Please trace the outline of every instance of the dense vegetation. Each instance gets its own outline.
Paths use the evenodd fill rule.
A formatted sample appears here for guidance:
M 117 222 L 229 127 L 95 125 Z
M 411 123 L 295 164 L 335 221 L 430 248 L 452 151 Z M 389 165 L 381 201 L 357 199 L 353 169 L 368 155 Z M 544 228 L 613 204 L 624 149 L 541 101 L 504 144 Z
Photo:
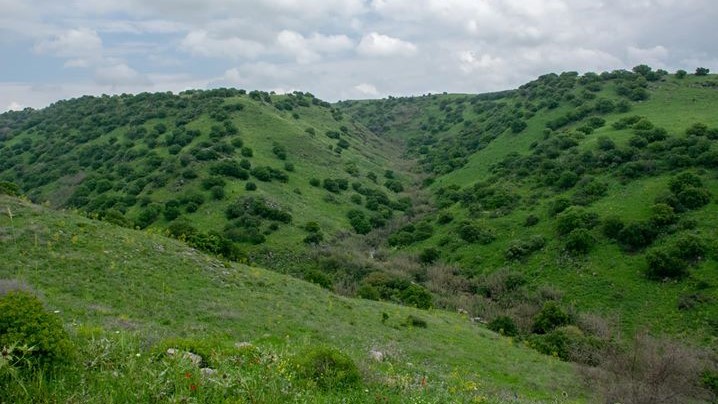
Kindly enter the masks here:
M 715 353 L 690 346 L 714 347 L 718 336 L 718 265 L 717 261 L 718 131 L 718 79 L 703 69 L 673 74 L 641 65 L 630 71 L 547 74 L 512 91 L 478 95 L 445 94 L 328 104 L 305 92 L 280 95 L 229 89 L 83 98 L 60 102 L 45 109 L 0 114 L 0 194 L 22 195 L 117 225 L 169 236 L 220 259 L 264 266 L 305 280 L 344 296 L 390 302 L 425 310 L 437 308 L 456 311 L 539 352 L 596 370 L 599 388 L 606 399 L 636 402 L 625 395 L 651 391 L 656 402 L 677 391 L 672 399 L 705 398 L 716 392 Z M 309 364 L 314 353 L 342 368 L 335 375 L 341 386 L 356 385 L 355 369 L 347 356 L 331 347 L 265 347 L 293 364 Z M 626 362 L 628 354 L 653 371 L 669 365 L 674 377 L 656 382 L 650 370 L 636 375 Z M 401 316 L 399 327 L 433 328 L 424 311 Z M 291 373 L 316 387 L 323 384 L 307 369 Z M 664 335 L 682 339 L 681 343 L 659 340 Z M 295 361 L 288 359 L 298 351 L 309 353 Z M 619 386 L 612 377 L 632 380 Z M 381 324 L 396 320 L 383 314 Z M 234 357 L 230 349 L 219 362 Z

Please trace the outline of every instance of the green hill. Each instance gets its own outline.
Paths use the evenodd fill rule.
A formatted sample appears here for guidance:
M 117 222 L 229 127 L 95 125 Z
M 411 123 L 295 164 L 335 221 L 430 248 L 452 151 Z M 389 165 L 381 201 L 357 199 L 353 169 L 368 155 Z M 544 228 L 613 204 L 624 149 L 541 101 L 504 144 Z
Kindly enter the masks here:
M 0 178 L 17 184 L 34 201 L 55 207 L 76 209 L 125 226 L 165 230 L 174 221 L 173 235 L 184 236 L 198 247 L 229 256 L 245 257 L 254 245 L 265 244 L 273 248 L 296 249 L 309 234 L 303 228 L 307 222 L 315 222 L 316 233 L 328 236 L 350 227 L 346 212 L 358 208 L 378 224 L 410 207 L 409 199 L 384 187 L 383 175 L 401 150 L 397 146 L 346 120 L 340 111 L 306 92 L 280 96 L 254 91 L 220 89 L 207 91 L 187 91 L 177 95 L 164 93 L 80 98 L 56 103 L 45 109 L 0 114 Z M 374 212 L 367 211 L 359 206 L 368 198 L 375 202 Z M 397 172 L 397 184 L 409 178 Z
M 206 338 L 231 346 L 231 341 L 267 339 L 267 351 L 289 357 L 314 340 L 345 348 L 365 372 L 363 379 L 395 399 L 408 391 L 383 382 L 400 364 L 374 366 L 364 358 L 376 341 L 402 342 L 406 372 L 418 363 L 443 386 L 428 401 L 443 401 L 456 390 L 447 379 L 487 359 L 467 341 L 496 336 L 469 325 L 459 312 L 518 342 L 520 352 L 487 366 L 486 392 L 494 400 L 510 400 L 511 394 L 548 401 L 564 388 L 570 400 L 588 398 L 562 365 L 553 364 L 565 380 L 565 387 L 551 388 L 553 373 L 513 368 L 529 348 L 619 379 L 629 378 L 647 391 L 661 392 L 701 385 L 715 390 L 715 348 L 718 337 L 718 116 L 718 75 L 673 74 L 641 65 L 630 71 L 547 74 L 514 90 L 485 94 L 442 94 L 327 104 L 308 93 L 281 95 L 230 89 L 78 98 L 45 108 L 0 114 L 0 193 L 23 194 L 47 208 L 31 207 L 6 198 L 11 226 L 2 228 L 3 251 L 11 265 L 3 277 L 25 280 L 46 295 L 50 305 L 104 330 L 125 326 L 141 336 Z M 650 372 L 626 375 L 625 352 L 647 360 L 649 369 L 671 368 L 675 378 L 651 386 Z M 648 343 L 650 350 L 639 347 L 644 332 L 681 341 Z M 428 328 L 403 326 L 409 315 L 427 320 Z M 601 385 L 606 400 L 629 400 L 614 392 Z M 709 397 L 701 389 L 675 396 Z M 322 287 L 306 284 L 276 272 L 293 275 Z M 97 309 L 81 309 L 99 298 Z M 478 380 L 462 380 L 467 386 L 482 385 Z M 46 208 L 77 211 L 56 214 Z M 708 351 L 688 349 L 694 343 Z M 504 350 L 488 343 L 486 350 Z M 683 360 L 659 352 L 673 352 Z
M 439 259 L 459 266 L 463 278 L 475 279 L 500 270 L 515 273 L 534 286 L 551 285 L 563 291 L 563 301 L 580 309 L 615 318 L 629 331 L 644 327 L 714 342 L 718 333 L 718 272 L 716 268 L 716 197 L 718 189 L 718 119 L 716 114 L 718 78 L 714 75 L 677 77 L 643 66 L 631 71 L 578 75 L 574 73 L 549 74 L 510 92 L 479 95 L 442 95 L 342 103 L 340 107 L 369 128 L 388 137 L 406 139 L 409 153 L 431 177 L 425 183 L 435 199 L 436 211 L 397 230 L 388 240 L 390 245 L 413 252 L 431 251 Z M 427 237 L 413 237 L 421 225 Z M 497 309 L 515 316 L 515 307 Z M 478 313 L 491 317 L 490 310 L 479 309 Z
M 157 400 L 158 394 L 166 394 L 162 400 L 285 402 L 336 402 L 340 397 L 356 402 L 407 402 L 453 402 L 464 401 L 493 402 L 507 400 L 579 402 L 589 397 L 569 364 L 543 355 L 470 322 L 466 316 L 439 311 L 424 311 L 390 304 L 339 297 L 319 287 L 260 268 L 231 263 L 200 253 L 180 243 L 151 233 L 127 229 L 52 210 L 8 197 L 0 197 L 0 251 L 2 288 L 7 288 L 8 280 L 20 280 L 35 290 L 68 326 L 74 342 L 83 356 L 75 368 L 52 380 L 25 381 L 25 394 L 18 385 L 0 391 L 0 402 L 32 401 L 131 402 Z M 291 372 L 283 373 L 279 365 L 287 366 L 292 357 L 310 347 L 325 345 L 339 348 L 359 364 L 365 383 L 359 390 L 318 390 L 302 385 Z M 197 372 L 186 364 L 168 364 L 155 354 L 157 347 L 203 345 L 223 378 L 231 378 L 225 386 L 206 379 L 192 380 L 201 386 L 193 393 L 181 386 L 185 372 Z M 259 369 L 237 360 L 236 342 L 251 342 L 262 354 Z M 368 356 L 372 349 L 382 352 L 386 359 L 379 363 Z M 408 317 L 416 319 L 414 325 L 406 324 Z M 235 377 L 242 381 L 241 386 L 233 385 Z

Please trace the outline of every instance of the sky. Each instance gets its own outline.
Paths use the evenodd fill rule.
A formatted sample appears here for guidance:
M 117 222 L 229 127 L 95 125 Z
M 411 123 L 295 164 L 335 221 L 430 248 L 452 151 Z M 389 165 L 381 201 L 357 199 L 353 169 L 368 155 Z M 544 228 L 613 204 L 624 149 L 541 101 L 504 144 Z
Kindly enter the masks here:
M 331 0 L 0 0 L 0 110 L 44 107 L 57 100 L 87 95 L 150 92 L 229 87 L 281 92 L 307 91 L 327 101 L 446 92 L 476 93 L 512 89 L 545 73 L 566 71 L 597 72 L 628 68 L 644 63 L 658 69 L 694 71 L 697 66 L 718 70 L 718 41 L 715 36 L 718 2 L 711 0 Z

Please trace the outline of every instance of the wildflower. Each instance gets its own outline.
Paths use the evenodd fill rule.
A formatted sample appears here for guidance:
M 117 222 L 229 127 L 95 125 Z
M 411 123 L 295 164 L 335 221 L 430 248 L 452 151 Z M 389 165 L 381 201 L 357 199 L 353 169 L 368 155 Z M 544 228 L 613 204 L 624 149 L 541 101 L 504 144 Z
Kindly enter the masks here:
M 197 386 L 194 384 L 190 384 L 190 389 L 191 391 L 195 391 L 197 390 Z
M 192 377 L 190 376 L 192 376 L 190 372 L 186 372 L 185 374 L 185 378 L 188 379 Z

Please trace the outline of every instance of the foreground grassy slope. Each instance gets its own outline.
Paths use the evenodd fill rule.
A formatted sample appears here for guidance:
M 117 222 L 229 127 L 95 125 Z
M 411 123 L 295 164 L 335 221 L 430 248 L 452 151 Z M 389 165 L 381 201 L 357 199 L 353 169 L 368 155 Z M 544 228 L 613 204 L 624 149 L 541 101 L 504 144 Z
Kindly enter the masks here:
M 54 309 L 80 341 L 90 335 L 100 336 L 116 332 L 138 336 L 141 354 L 160 340 L 172 337 L 184 337 L 213 341 L 219 345 L 245 341 L 280 352 L 294 352 L 304 346 L 321 343 L 339 347 L 359 363 L 365 374 L 366 390 L 352 393 L 357 401 L 374 402 L 380 394 L 395 402 L 441 402 L 477 399 L 490 402 L 508 400 L 582 401 L 587 398 L 570 365 L 540 354 L 471 323 L 466 317 L 441 311 L 424 311 L 382 303 L 339 297 L 313 285 L 259 268 L 224 262 L 191 249 L 182 244 L 151 233 L 126 229 L 64 213 L 54 211 L 9 197 L 0 197 L 0 278 L 24 281 L 43 296 L 49 307 Z M 113 398 L 120 401 L 132 399 L 127 391 L 112 390 L 94 393 L 91 389 L 82 393 L 86 399 Z M 372 349 L 387 352 L 389 359 L 381 364 L 368 360 L 368 352 Z M 402 325 L 409 314 L 425 320 L 427 328 L 409 327 Z M 330 393 L 315 392 L 304 398 L 313 401 L 332 400 Z M 145 380 L 133 388 L 143 391 L 153 380 Z M 59 394 L 81 394 L 52 385 Z
M 718 336 L 718 273 L 716 264 L 718 172 L 718 117 L 714 114 L 718 103 L 718 77 L 711 75 L 677 77 L 642 66 L 631 72 L 547 75 L 510 92 L 485 95 L 433 95 L 416 98 L 343 103 L 346 112 L 370 128 L 407 141 L 410 155 L 416 156 L 431 179 L 425 183 L 435 196 L 437 211 L 414 222 L 412 227 L 397 231 L 394 246 L 417 252 L 433 249 L 443 261 L 457 265 L 468 280 L 501 270 L 519 274 L 534 286 L 548 285 L 562 291 L 564 304 L 615 319 L 629 332 L 646 326 L 655 331 L 689 336 L 712 344 Z M 689 268 L 679 276 L 660 276 L 648 280 L 650 254 L 671 249 L 685 251 L 688 238 L 700 244 L 699 253 L 686 262 L 674 261 L 668 266 Z M 692 177 L 702 201 L 689 208 L 678 203 L 670 185 Z M 606 226 L 611 220 L 638 232 L 607 235 Z M 433 229 L 429 237 L 413 238 L 419 225 Z M 587 221 L 561 228 L 578 212 Z M 669 215 L 663 223 L 656 212 L 663 209 Z

